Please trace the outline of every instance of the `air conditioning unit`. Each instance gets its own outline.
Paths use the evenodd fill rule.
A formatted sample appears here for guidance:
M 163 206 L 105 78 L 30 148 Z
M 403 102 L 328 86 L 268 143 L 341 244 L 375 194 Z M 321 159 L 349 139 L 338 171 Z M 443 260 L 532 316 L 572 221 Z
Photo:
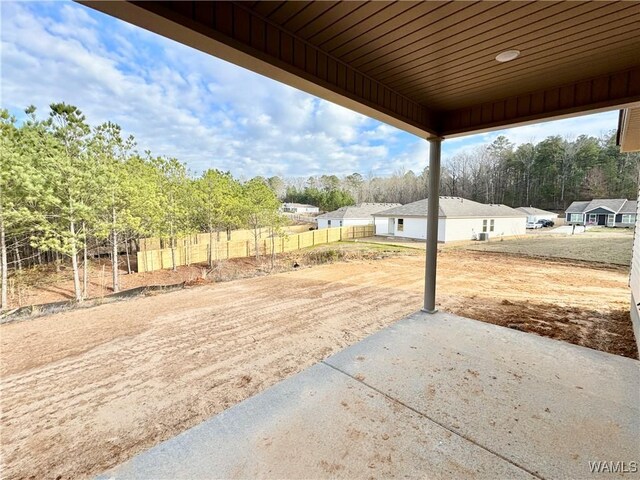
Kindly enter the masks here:
M 488 241 L 489 239 L 489 234 L 486 232 L 480 232 L 478 235 L 478 240 L 481 241 Z

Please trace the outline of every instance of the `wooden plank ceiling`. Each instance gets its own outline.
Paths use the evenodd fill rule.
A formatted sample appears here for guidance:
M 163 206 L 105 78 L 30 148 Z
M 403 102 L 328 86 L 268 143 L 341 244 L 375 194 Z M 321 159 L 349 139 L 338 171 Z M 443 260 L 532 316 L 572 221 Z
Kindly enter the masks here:
M 427 2 L 285 1 L 234 2 L 174 1 L 120 2 L 83 1 L 82 3 L 250 69 L 423 136 L 448 136 L 632 104 L 640 101 L 640 1 L 511 2 L 467 2 L 431 1 Z M 494 57 L 505 50 L 519 50 L 522 54 L 512 62 L 500 63 Z

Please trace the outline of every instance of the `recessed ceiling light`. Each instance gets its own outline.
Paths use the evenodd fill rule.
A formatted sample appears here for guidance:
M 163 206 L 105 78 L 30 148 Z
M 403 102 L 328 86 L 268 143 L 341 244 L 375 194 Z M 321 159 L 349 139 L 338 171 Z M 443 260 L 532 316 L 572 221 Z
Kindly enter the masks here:
M 519 56 L 521 51 L 517 50 L 508 50 L 503 52 L 502 52 L 495 57 L 495 59 L 499 62 L 507 62 L 513 60 Z

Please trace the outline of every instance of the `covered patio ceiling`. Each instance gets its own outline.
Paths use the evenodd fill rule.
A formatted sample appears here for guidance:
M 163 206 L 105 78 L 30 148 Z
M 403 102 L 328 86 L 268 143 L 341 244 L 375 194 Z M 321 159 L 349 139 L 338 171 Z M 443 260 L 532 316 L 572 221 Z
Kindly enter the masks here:
M 595 2 L 457 2 L 441 1 L 415 2 L 253 1 L 249 2 L 173 1 L 81 1 L 88 6 L 423 137 L 446 137 L 576 114 L 629 106 L 640 99 L 640 3 L 625 1 Z M 521 52 L 513 61 L 499 63 L 495 56 L 510 49 Z

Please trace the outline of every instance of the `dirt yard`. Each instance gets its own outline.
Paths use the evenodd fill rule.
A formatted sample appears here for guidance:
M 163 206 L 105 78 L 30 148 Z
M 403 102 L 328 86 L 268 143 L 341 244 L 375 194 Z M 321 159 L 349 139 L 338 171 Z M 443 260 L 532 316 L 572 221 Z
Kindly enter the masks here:
M 76 310 L 0 326 L 2 390 L 2 477 L 7 479 L 28 478 L 86 478 L 99 473 L 184 430 L 419 309 L 422 301 L 424 257 L 420 256 L 400 256 L 382 259 L 329 264 L 295 271 L 204 286 L 87 309 Z M 444 250 L 439 258 L 438 300 L 439 309 L 628 356 L 636 356 L 628 314 L 627 271 L 477 252 Z

